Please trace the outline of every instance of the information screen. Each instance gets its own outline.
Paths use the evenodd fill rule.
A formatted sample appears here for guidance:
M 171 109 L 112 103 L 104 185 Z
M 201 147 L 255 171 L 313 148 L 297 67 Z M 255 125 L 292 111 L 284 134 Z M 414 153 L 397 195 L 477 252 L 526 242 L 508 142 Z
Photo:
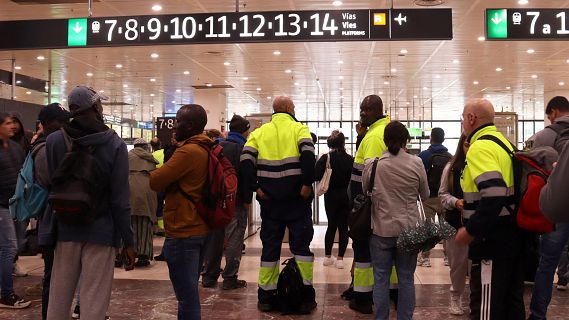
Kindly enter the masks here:
M 557 9 L 486 9 L 486 38 L 489 40 L 569 40 L 569 23 L 567 20 L 569 17 L 569 8 Z
M 452 39 L 452 9 L 358 9 L 351 10 L 303 11 L 249 12 L 182 14 L 82 18 L 52 20 L 16 21 L 0 22 L 0 34 L 5 35 L 0 43 L 0 49 L 19 49 L 148 45 L 187 44 L 241 43 L 252 42 L 329 41 L 392 40 L 441 40 Z

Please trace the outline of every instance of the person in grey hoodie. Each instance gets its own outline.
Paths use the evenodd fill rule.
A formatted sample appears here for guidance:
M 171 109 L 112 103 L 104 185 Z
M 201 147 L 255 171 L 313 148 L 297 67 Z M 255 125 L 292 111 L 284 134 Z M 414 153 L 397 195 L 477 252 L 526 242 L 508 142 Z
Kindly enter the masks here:
M 569 143 L 563 149 L 559 156 L 557 164 L 555 168 L 550 176 L 546 185 L 541 191 L 540 198 L 540 207 L 545 216 L 551 221 L 555 223 L 569 223 L 569 198 L 567 195 L 567 181 L 569 181 Z
M 124 244 L 123 253 L 128 260 L 127 270 L 134 268 L 133 233 L 131 227 L 129 197 L 128 170 L 128 158 L 126 144 L 110 129 L 103 123 L 101 99 L 106 99 L 91 88 L 84 86 L 77 86 L 70 93 L 68 99 L 69 107 L 72 114 L 72 121 L 64 127 L 65 132 L 71 139 L 74 145 L 93 148 L 92 153 L 104 173 L 108 174 L 108 194 L 101 200 L 100 213 L 95 221 L 86 225 L 71 225 L 54 219 L 53 211 L 47 211 L 41 224 L 49 227 L 48 235 L 55 244 L 55 254 L 51 280 L 47 320 L 68 319 L 74 294 L 81 276 L 80 288 L 81 300 L 86 302 L 81 307 L 81 317 L 87 319 L 104 319 L 110 300 L 114 270 L 115 250 Z M 68 151 L 63 131 L 58 131 L 47 137 L 46 148 L 49 174 L 52 178 Z

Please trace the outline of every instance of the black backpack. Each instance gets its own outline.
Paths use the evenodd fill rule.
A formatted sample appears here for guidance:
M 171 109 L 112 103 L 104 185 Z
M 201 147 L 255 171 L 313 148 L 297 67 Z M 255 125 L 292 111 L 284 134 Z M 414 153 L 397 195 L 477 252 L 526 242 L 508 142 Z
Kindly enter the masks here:
M 556 132 L 557 136 L 553 147 L 560 154 L 563 148 L 569 140 L 569 124 L 568 124 L 564 122 L 561 123 L 554 123 L 548 126 L 547 128 L 551 129 Z
M 427 174 L 429 189 L 431 194 L 437 194 L 440 187 L 440 184 L 443 171 L 448 162 L 451 160 L 452 156 L 449 152 L 440 152 L 438 153 L 434 153 L 430 156 L 429 160 L 429 167 L 427 170 Z
M 103 171 L 99 162 L 93 155 L 95 149 L 93 146 L 85 147 L 72 142 L 68 134 L 62 129 L 63 136 L 68 150 L 62 161 L 54 173 L 51 180 L 51 185 L 48 200 L 58 221 L 72 225 L 88 225 L 94 222 L 99 216 L 102 211 L 101 204 L 109 202 L 105 201 L 108 191 L 108 176 Z
M 277 287 L 279 304 L 283 314 L 290 314 L 297 313 L 300 309 L 301 305 L 304 300 L 304 285 L 300 271 L 294 258 L 286 259 L 282 264 L 285 266 L 279 275 Z

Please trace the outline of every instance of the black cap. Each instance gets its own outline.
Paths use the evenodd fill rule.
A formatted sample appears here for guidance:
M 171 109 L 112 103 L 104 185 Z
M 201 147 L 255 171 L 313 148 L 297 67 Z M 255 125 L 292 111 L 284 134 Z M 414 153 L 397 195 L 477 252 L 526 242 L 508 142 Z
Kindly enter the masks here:
M 231 132 L 243 133 L 249 130 L 250 126 L 250 125 L 249 121 L 242 117 L 238 115 L 234 115 L 231 120 L 230 123 L 229 128 Z
M 58 120 L 63 121 L 67 121 L 70 117 L 70 113 L 66 110 L 58 103 L 52 103 L 42 108 L 38 116 L 38 121 L 44 124 L 50 121 Z

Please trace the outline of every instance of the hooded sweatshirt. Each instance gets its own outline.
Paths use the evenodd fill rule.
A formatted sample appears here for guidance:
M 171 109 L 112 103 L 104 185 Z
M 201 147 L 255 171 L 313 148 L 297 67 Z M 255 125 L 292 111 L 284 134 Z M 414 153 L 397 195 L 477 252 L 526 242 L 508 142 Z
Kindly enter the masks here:
M 32 132 L 28 130 L 25 130 L 23 123 L 19 114 L 16 113 L 12 115 L 13 119 L 19 123 L 21 130 L 13 135 L 10 139 L 18 144 L 19 144 L 26 154 L 31 148 L 31 142 L 30 142 L 33 136 Z
M 556 131 L 548 127 L 547 127 L 542 130 L 538 132 L 532 137 L 533 141 L 532 147 L 536 147 L 549 146 L 555 148 L 560 153 L 563 147 L 556 144 L 558 135 Z M 568 128 L 569 128 L 569 115 L 565 115 L 560 117 L 555 120 L 555 123 L 558 123 Z
M 39 237 L 40 245 L 54 245 L 56 241 L 62 241 L 85 242 L 108 246 L 121 247 L 121 241 L 125 247 L 133 246 L 133 232 L 131 228 L 129 197 L 128 168 L 128 156 L 126 144 L 110 129 L 101 122 L 84 116 L 74 118 L 65 130 L 75 143 L 82 146 L 91 146 L 95 148 L 93 155 L 99 162 L 102 169 L 108 176 L 108 196 L 99 201 L 107 201 L 106 205 L 101 206 L 104 211 L 92 224 L 83 226 L 68 225 L 54 220 L 53 211 L 47 212 L 43 221 Z M 51 178 L 62 161 L 67 151 L 63 133 L 59 131 L 49 135 L 46 144 L 46 149 L 49 173 Z
M 8 140 L 8 148 L 4 149 L 2 141 L 0 140 L 0 207 L 8 208 L 9 199 L 14 195 L 15 190 L 20 169 L 21 169 L 25 159 L 25 154 L 21 147 L 15 142 L 11 140 Z

